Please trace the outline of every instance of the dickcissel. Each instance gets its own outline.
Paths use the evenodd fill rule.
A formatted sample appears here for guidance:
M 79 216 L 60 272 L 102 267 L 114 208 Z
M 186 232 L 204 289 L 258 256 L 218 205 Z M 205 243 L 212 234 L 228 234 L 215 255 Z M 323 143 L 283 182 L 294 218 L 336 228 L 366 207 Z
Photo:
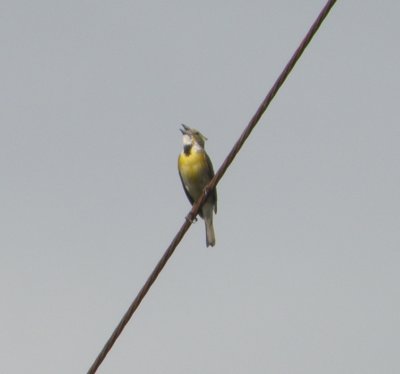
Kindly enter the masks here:
M 214 176 L 214 171 L 211 161 L 204 148 L 207 138 L 201 134 L 198 130 L 190 128 L 182 123 L 183 129 L 180 129 L 183 135 L 183 149 L 178 158 L 178 168 L 181 181 L 185 192 L 191 204 L 194 204 L 203 192 L 204 188 Z M 206 246 L 215 246 L 215 235 L 213 225 L 213 211 L 217 213 L 217 193 L 215 189 L 209 193 L 206 200 L 200 209 L 199 213 L 200 217 L 204 219 L 206 232 Z

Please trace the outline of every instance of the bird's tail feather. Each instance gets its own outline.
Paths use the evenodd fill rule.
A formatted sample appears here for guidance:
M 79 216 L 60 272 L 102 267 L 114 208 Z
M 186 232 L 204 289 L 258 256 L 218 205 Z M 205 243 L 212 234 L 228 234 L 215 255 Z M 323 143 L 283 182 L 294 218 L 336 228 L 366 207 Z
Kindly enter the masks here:
M 212 211 L 211 214 L 206 217 L 204 217 L 205 222 L 206 236 L 206 246 L 214 246 L 215 244 L 215 236 L 213 224 L 213 220 Z

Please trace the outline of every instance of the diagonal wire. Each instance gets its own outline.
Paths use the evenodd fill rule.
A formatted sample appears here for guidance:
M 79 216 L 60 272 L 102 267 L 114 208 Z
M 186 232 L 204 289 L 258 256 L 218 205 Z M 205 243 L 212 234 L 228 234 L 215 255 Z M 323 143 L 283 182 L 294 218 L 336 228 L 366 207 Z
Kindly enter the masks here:
M 173 253 L 175 249 L 191 225 L 201 206 L 207 198 L 208 192 L 214 188 L 222 177 L 232 162 L 274 97 L 286 79 L 306 48 L 333 6 L 337 0 L 329 0 L 321 11 L 304 38 L 279 76 L 263 101 L 237 141 L 221 166 L 209 184 L 206 186 L 205 191 L 196 202 L 189 213 L 187 218 L 141 289 L 99 354 L 90 368 L 87 374 L 94 374 L 101 364 L 136 310 L 145 296 Z

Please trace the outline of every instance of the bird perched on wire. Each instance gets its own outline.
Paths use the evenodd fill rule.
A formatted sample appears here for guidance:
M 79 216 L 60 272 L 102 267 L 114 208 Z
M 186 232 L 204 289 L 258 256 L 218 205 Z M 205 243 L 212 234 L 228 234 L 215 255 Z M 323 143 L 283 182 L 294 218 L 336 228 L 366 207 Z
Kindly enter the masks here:
M 183 129 L 180 129 L 183 135 L 183 149 L 178 158 L 178 169 L 181 181 L 185 192 L 191 204 L 195 203 L 203 192 L 204 188 L 214 176 L 214 171 L 211 161 L 204 148 L 207 138 L 201 134 L 198 130 L 190 128 L 182 123 Z M 200 217 L 204 219 L 206 232 L 206 246 L 215 246 L 215 235 L 213 225 L 213 211 L 217 213 L 217 193 L 215 188 L 209 194 L 206 200 L 200 209 L 199 213 Z

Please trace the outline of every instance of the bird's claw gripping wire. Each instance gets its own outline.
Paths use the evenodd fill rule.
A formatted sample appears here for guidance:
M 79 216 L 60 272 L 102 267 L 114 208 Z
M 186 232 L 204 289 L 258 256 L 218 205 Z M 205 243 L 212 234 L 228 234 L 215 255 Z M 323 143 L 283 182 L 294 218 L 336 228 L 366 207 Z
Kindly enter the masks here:
M 205 196 L 206 198 L 210 192 L 210 188 L 209 188 L 206 186 L 203 191 L 203 192 Z
M 186 220 L 192 224 L 196 223 L 197 221 L 197 217 L 191 217 L 193 216 L 189 213 L 185 218 Z

